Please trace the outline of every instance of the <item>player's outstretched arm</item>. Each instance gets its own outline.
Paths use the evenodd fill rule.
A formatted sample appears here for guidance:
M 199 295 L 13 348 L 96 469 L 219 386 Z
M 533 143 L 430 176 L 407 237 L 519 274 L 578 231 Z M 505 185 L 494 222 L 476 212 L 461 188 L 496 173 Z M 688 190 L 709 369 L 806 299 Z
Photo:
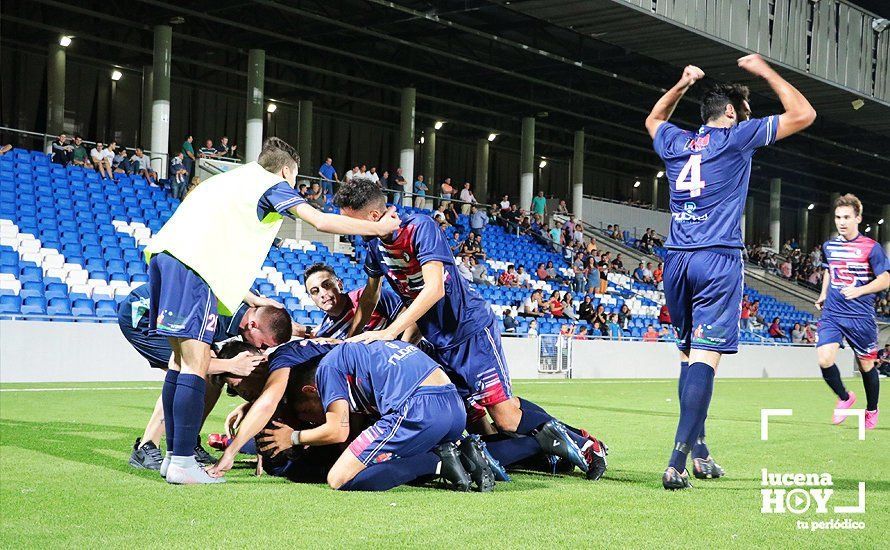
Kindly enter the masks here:
M 287 385 L 290 369 L 283 368 L 274 371 L 269 376 L 261 395 L 254 403 L 242 421 L 236 437 L 223 454 L 217 463 L 208 469 L 208 473 L 219 478 L 232 468 L 236 455 L 247 441 L 251 439 L 265 427 L 274 413 L 283 395 Z
M 668 121 L 677 105 L 689 88 L 697 81 L 704 77 L 704 72 L 699 68 L 693 65 L 689 65 L 685 67 L 683 74 L 678 82 L 660 98 L 653 108 L 646 120 L 645 124 L 651 138 L 655 137 L 657 129 L 664 123 Z
M 371 316 L 378 303 L 381 292 L 381 278 L 377 277 L 369 277 L 366 285 L 359 298 L 358 306 L 354 314 L 351 327 L 346 337 L 350 337 L 361 333 Z
M 801 131 L 811 125 L 816 117 L 816 112 L 808 101 L 800 92 L 784 79 L 758 54 L 752 54 L 738 59 L 739 67 L 767 81 L 771 88 L 779 98 L 785 111 L 780 115 L 778 128 L 776 132 L 776 141 Z
M 325 423 L 315 428 L 304 430 L 295 430 L 289 426 L 278 422 L 273 422 L 275 428 L 263 430 L 262 436 L 259 440 L 261 452 L 272 451 L 273 456 L 296 445 L 303 445 L 316 446 L 338 444 L 346 442 L 350 433 L 350 418 L 349 405 L 345 399 L 339 399 L 329 404 L 325 417 Z
M 351 341 L 360 341 L 371 342 L 381 340 L 394 340 L 413 325 L 445 295 L 444 278 L 444 264 L 439 261 L 430 261 L 422 265 L 422 275 L 424 283 L 424 287 L 409 307 L 404 310 L 386 329 L 367 332 L 349 339 Z
M 305 221 L 320 231 L 337 234 L 370 236 L 374 237 L 388 235 L 398 229 L 400 221 L 394 207 L 390 207 L 384 215 L 376 222 L 355 219 L 336 214 L 324 213 L 316 209 L 307 203 L 302 203 L 289 210 L 296 216 Z

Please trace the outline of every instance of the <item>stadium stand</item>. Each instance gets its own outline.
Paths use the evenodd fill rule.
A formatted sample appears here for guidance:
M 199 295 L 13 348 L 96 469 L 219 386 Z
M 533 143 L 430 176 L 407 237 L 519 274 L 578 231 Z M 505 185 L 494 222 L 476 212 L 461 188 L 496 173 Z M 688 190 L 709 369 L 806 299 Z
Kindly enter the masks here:
M 179 203 L 161 188 L 149 186 L 142 177 L 116 174 L 114 183 L 100 180 L 96 172 L 81 167 L 52 165 L 45 153 L 16 149 L 0 158 L 0 318 L 87 322 L 110 322 L 116 320 L 118 303 L 135 287 L 148 281 L 142 251 L 154 232 L 160 229 Z M 356 257 L 333 252 L 320 243 L 285 239 L 280 246 L 272 248 L 255 282 L 254 289 L 283 303 L 298 323 L 315 326 L 324 315 L 310 300 L 301 281 L 303 269 L 319 261 L 335 266 L 347 289 L 357 288 L 365 281 L 362 266 L 363 247 L 356 241 Z M 499 225 L 487 225 L 483 232 L 487 266 L 495 279 L 511 264 L 524 265 L 532 272 L 537 264 L 552 261 L 567 280 L 572 275 L 560 253 L 526 235 L 512 235 Z M 665 296 L 652 285 L 636 282 L 626 275 L 609 273 L 607 293 L 593 297 L 594 308 L 602 303 L 607 314 L 616 313 L 626 304 L 633 315 L 624 332 L 626 337 L 639 338 L 649 324 L 658 326 L 658 313 Z M 760 315 L 768 321 L 779 316 L 787 333 L 795 322 L 813 322 L 813 316 L 751 288 L 745 290 L 752 300 L 760 300 Z M 489 301 L 499 318 L 507 308 L 517 308 L 530 293 L 529 289 L 479 285 L 478 291 Z M 558 334 L 562 325 L 573 321 L 548 315 L 538 319 L 540 334 Z M 554 291 L 571 291 L 568 285 L 532 279 L 532 286 L 548 294 Z M 741 342 L 754 343 L 764 341 L 763 333 L 745 330 Z M 517 335 L 527 334 L 529 320 L 518 316 Z M 468 218 L 462 214 L 458 220 L 463 236 L 469 232 Z M 419 212 L 413 208 L 399 208 L 401 213 Z M 576 308 L 583 296 L 575 296 Z

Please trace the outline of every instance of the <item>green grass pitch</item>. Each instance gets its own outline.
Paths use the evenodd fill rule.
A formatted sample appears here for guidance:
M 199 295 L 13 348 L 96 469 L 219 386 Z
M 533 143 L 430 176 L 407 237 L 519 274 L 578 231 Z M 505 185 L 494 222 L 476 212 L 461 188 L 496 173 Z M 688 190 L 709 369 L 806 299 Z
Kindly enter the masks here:
M 492 494 L 459 494 L 424 488 L 401 488 L 382 494 L 336 493 L 324 486 L 294 484 L 267 476 L 256 479 L 247 463 L 236 465 L 225 485 L 202 487 L 169 487 L 154 472 L 132 470 L 126 463 L 133 439 L 140 434 L 160 387 L 155 384 L 104 384 L 4 385 L 0 394 L 0 545 L 6 548 L 182 546 L 194 547 L 502 547 L 509 548 L 592 547 L 645 548 L 687 547 L 786 548 L 885 548 L 890 520 L 890 417 L 860 442 L 854 419 L 837 428 L 828 423 L 834 400 L 820 380 L 735 380 L 718 378 L 707 427 L 710 448 L 729 474 L 724 480 L 696 482 L 692 490 L 669 494 L 659 483 L 672 445 L 678 407 L 675 381 L 558 381 L 516 382 L 515 390 L 571 424 L 588 428 L 610 445 L 609 470 L 601 482 L 588 482 L 580 476 L 554 477 L 531 473 L 516 474 L 512 483 L 499 484 Z M 831 473 L 836 494 L 830 504 L 855 505 L 858 481 L 866 482 L 866 514 L 815 513 L 771 515 L 761 513 L 761 467 L 773 472 Z M 797 529 L 797 521 L 822 521 L 845 517 L 865 522 L 865 529 L 817 531 Z M 760 441 L 760 408 L 792 408 L 795 415 L 772 420 L 769 441 Z M 221 429 L 223 416 L 236 402 L 225 397 L 205 426 L 204 434 Z M 53 387 L 100 388 L 92 391 L 9 391 Z M 858 378 L 847 384 L 859 393 Z

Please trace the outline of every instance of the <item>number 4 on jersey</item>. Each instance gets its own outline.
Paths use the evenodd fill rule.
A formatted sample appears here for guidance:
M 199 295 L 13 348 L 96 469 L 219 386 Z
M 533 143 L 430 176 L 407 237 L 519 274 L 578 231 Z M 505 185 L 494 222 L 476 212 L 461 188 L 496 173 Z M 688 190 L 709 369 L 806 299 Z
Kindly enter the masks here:
M 705 183 L 701 178 L 701 154 L 691 155 L 689 159 L 682 169 L 676 182 L 676 189 L 679 191 L 690 191 L 690 197 L 697 197 L 701 195 L 701 190 L 705 187 Z M 687 182 L 687 176 L 691 177 Z

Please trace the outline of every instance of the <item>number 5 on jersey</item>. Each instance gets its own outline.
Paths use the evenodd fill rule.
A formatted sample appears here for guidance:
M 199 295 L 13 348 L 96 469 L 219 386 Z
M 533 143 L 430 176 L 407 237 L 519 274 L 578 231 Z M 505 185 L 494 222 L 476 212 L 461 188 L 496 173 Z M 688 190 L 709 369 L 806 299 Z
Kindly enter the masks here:
M 691 155 L 689 159 L 682 169 L 676 182 L 676 189 L 679 191 L 690 191 L 690 197 L 697 197 L 701 195 L 701 190 L 705 187 L 705 183 L 701 178 L 701 154 Z M 687 181 L 687 177 L 691 178 Z

